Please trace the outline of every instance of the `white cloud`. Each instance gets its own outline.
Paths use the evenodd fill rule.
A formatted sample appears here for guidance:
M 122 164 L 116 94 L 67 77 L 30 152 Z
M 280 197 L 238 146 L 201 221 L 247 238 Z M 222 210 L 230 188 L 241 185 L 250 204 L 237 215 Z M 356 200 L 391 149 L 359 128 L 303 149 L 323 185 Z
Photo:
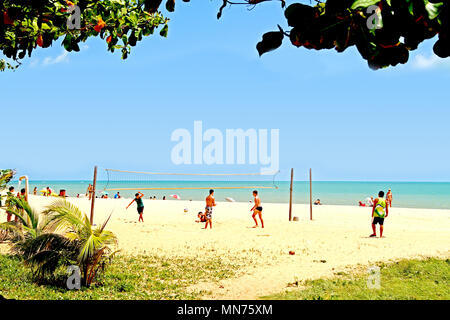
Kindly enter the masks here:
M 448 59 L 443 59 L 439 57 L 434 54 L 432 54 L 428 57 L 422 54 L 417 54 L 414 58 L 412 65 L 415 69 L 419 69 L 426 70 L 438 67 L 446 66 L 446 67 L 450 66 Z
M 69 62 L 69 57 L 68 54 L 70 53 L 65 50 L 63 50 L 61 54 L 56 57 L 47 57 L 43 60 L 42 65 L 45 66 L 57 64 L 67 62 Z M 85 44 L 80 47 L 80 51 L 85 51 L 89 49 L 89 46 Z
M 63 50 L 63 52 L 58 56 L 54 58 L 50 57 L 46 57 L 43 61 L 43 65 L 45 66 L 62 63 L 63 62 L 68 62 L 69 60 L 67 51 Z
M 29 65 L 32 68 L 37 67 L 39 64 L 40 60 L 37 58 L 35 59 L 31 59 Z

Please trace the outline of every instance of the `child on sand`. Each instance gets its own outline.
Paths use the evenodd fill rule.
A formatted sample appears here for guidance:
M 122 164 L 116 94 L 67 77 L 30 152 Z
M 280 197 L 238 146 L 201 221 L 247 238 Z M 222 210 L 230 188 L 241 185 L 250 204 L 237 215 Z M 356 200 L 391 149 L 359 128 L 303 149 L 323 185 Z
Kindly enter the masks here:
M 198 223 L 202 222 L 206 222 L 206 214 L 200 211 L 199 213 L 198 211 L 198 220 L 195 221 Z
M 369 237 L 376 237 L 376 224 L 380 224 L 380 238 L 382 238 L 383 232 L 383 226 L 385 217 L 388 217 L 388 209 L 387 202 L 384 198 L 384 192 L 380 191 L 378 195 L 379 196 L 378 198 L 374 200 L 374 203 L 372 211 L 372 224 L 373 234 Z
M 209 223 L 210 229 L 212 229 L 212 215 L 213 207 L 216 206 L 214 195 L 214 190 L 211 189 L 209 192 L 209 196 L 206 199 L 206 203 L 205 214 L 206 218 L 205 229 L 207 229 Z
M 142 198 L 145 197 L 143 196 L 145 195 L 140 192 L 139 192 L 135 194 L 135 199 L 133 199 L 129 205 L 125 208 L 128 209 L 134 201 L 137 205 L 137 211 L 139 215 L 139 222 L 144 222 L 143 218 L 144 206 Z
M 261 227 L 264 228 L 264 222 L 262 218 L 262 211 L 263 209 L 261 205 L 261 200 L 258 195 L 258 191 L 254 190 L 256 191 L 253 191 L 254 200 L 255 204 L 250 211 L 254 212 L 253 213 L 252 217 L 255 222 L 255 226 L 252 228 L 256 228 L 258 227 L 258 223 L 256 217 L 256 215 L 258 215 L 261 222 Z

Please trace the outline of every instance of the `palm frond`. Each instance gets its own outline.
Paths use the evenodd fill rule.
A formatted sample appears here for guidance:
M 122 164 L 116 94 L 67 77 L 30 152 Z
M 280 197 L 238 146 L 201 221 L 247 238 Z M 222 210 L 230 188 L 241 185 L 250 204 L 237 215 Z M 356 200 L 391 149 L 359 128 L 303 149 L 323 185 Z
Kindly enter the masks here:
M 36 229 L 39 223 L 39 213 L 32 209 L 28 202 L 23 199 L 13 197 L 9 200 L 12 205 L 13 210 L 9 210 L 12 214 L 16 216 L 24 225 L 30 228 Z
M 24 239 L 23 229 L 22 229 L 21 225 L 15 222 L 3 222 L 5 223 L 0 223 L 0 242 L 5 241 L 11 241 L 15 242 Z
M 77 233 L 84 229 L 88 226 L 90 227 L 89 219 L 87 217 L 80 209 L 68 201 L 64 200 L 57 200 L 49 206 L 47 208 L 43 213 L 43 215 L 47 216 L 46 221 L 44 228 L 55 232 L 63 230 L 69 230 L 73 231 Z

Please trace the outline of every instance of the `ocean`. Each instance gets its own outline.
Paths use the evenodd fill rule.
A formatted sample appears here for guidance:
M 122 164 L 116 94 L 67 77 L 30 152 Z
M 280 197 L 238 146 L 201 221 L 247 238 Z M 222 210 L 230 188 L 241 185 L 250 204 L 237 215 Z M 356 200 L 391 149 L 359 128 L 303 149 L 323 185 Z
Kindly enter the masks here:
M 382 190 L 386 192 L 391 188 L 393 195 L 393 207 L 450 209 L 450 182 L 321 182 L 313 182 L 313 200 L 320 199 L 323 204 L 334 205 L 358 205 L 358 201 L 363 201 L 370 196 L 377 197 L 378 192 Z M 147 198 L 155 196 L 161 200 L 165 195 L 168 200 L 170 195 L 175 194 L 179 195 L 182 200 L 204 200 L 209 190 L 143 190 L 143 188 L 205 188 L 232 187 L 262 187 L 278 187 L 278 189 L 259 189 L 260 196 L 263 202 L 272 203 L 289 203 L 289 182 L 233 181 L 128 181 L 116 182 L 98 181 L 97 186 L 97 196 L 106 188 L 140 188 Z M 38 191 L 47 187 L 51 188 L 57 193 L 62 189 L 66 190 L 67 195 L 72 196 L 79 194 L 84 194 L 90 181 L 30 181 L 30 193 L 36 186 Z M 246 189 L 216 190 L 215 197 L 217 201 L 225 201 L 225 198 L 230 197 L 239 202 L 248 202 L 252 200 L 252 189 Z M 293 191 L 293 203 L 304 204 L 309 203 L 309 181 L 295 181 Z M 120 191 L 122 197 L 131 198 L 137 190 Z M 108 191 L 111 198 L 118 191 Z M 16 181 L 13 185 L 18 189 L 18 185 Z

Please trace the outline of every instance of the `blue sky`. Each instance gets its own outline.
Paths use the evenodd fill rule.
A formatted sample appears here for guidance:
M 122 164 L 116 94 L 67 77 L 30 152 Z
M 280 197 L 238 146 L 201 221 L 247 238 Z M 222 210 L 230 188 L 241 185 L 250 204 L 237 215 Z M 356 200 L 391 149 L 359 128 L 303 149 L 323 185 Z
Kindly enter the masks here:
M 122 61 L 119 55 L 108 53 L 104 42 L 99 39 L 90 39 L 79 54 L 66 54 L 58 44 L 49 49 L 39 50 L 17 71 L 0 74 L 2 145 L 0 153 L 0 168 L 14 168 L 33 179 L 88 179 L 94 166 L 133 170 L 195 172 L 232 172 L 257 171 L 258 166 L 174 166 L 170 157 L 174 143 L 170 141 L 171 133 L 178 128 L 192 129 L 194 120 L 201 120 L 205 129 L 280 129 L 280 178 L 288 179 L 290 167 L 295 167 L 297 180 L 306 180 L 308 168 L 313 167 L 315 179 L 324 180 L 450 181 L 448 120 L 450 116 L 448 84 L 450 79 L 450 62 L 434 58 L 432 51 L 433 40 L 423 44 L 411 56 L 408 65 L 373 72 L 352 48 L 341 54 L 331 51 L 318 52 L 295 48 L 286 39 L 282 48 L 259 58 L 255 46 L 264 32 L 275 30 L 277 23 L 286 28 L 283 12 L 277 3 L 262 4 L 249 12 L 243 5 L 225 9 L 222 19 L 217 21 L 216 16 L 220 1 L 194 1 L 190 3 L 178 3 L 176 12 L 168 15 L 171 19 L 168 38 L 149 37 L 135 47 L 128 60 Z

